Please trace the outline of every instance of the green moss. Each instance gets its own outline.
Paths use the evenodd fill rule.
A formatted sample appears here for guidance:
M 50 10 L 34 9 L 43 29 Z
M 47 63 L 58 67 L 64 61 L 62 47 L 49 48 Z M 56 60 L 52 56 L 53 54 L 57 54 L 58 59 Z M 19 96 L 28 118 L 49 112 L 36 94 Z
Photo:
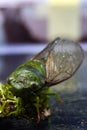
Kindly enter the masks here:
M 20 100 L 19 96 L 17 99 L 16 95 L 15 97 L 11 91 L 9 91 L 9 87 L 1 83 L 0 84 L 0 117 L 7 117 L 5 116 L 15 115 L 15 116 L 20 114 L 22 110 L 21 98 Z
M 49 90 L 48 88 L 36 94 L 34 93 L 30 93 L 29 97 L 27 98 L 22 98 L 14 96 L 12 92 L 10 90 L 10 86 L 5 85 L 1 83 L 0 84 L 0 117 L 15 116 L 28 119 L 29 120 L 33 119 L 34 120 L 38 120 L 38 114 L 41 118 L 41 115 L 45 108 L 48 108 L 49 99 L 50 97 L 48 95 Z

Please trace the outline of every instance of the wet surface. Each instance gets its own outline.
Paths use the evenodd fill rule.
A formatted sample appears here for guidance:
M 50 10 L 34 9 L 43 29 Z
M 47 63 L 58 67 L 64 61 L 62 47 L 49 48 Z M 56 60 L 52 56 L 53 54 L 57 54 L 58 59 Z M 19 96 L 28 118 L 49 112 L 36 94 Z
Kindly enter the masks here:
M 0 119 L 0 129 L 3 130 L 3 129 L 10 130 L 87 130 L 87 79 L 86 81 L 87 75 L 87 68 L 86 70 L 87 62 L 87 54 L 85 51 L 85 57 L 83 62 L 81 66 L 74 76 L 70 79 L 69 80 L 54 87 L 52 87 L 52 91 L 56 91 L 64 101 L 64 103 L 60 103 L 56 101 L 54 97 L 51 97 L 50 103 L 52 114 L 48 119 L 42 121 L 38 124 L 35 123 L 31 123 L 25 120 L 12 118 L 6 119 Z M 0 81 L 4 81 L 5 83 L 5 80 L 12 71 L 21 63 L 22 63 L 26 60 L 27 60 L 32 56 L 30 55 L 17 55 L 11 56 L 7 55 L 9 56 L 0 56 Z

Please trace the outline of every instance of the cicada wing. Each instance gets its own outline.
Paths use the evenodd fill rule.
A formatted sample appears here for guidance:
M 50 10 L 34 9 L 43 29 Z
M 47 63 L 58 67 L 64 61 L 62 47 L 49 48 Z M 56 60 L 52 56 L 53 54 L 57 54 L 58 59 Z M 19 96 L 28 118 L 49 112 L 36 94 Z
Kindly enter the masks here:
M 65 80 L 71 77 L 74 73 L 79 67 L 83 60 L 83 50 L 80 45 L 80 44 L 74 42 L 66 39 L 62 39 L 58 38 L 57 39 L 50 43 L 48 45 L 45 49 L 35 56 L 32 60 L 36 59 L 41 60 L 43 65 L 44 65 L 46 72 L 46 82 L 51 85 L 56 84 Z

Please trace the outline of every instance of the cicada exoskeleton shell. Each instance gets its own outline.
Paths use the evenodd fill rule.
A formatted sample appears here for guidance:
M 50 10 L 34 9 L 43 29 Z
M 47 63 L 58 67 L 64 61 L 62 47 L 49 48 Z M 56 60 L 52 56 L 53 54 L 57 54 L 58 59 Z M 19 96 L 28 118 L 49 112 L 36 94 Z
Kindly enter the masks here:
M 62 39 L 58 38 L 56 39 L 52 42 L 47 45 L 47 47 L 38 54 L 31 59 L 34 60 L 40 60 L 44 66 L 46 73 L 46 79 L 45 79 L 47 84 L 52 85 L 59 83 L 69 78 L 74 74 L 81 64 L 83 60 L 83 50 L 79 43 L 66 39 Z

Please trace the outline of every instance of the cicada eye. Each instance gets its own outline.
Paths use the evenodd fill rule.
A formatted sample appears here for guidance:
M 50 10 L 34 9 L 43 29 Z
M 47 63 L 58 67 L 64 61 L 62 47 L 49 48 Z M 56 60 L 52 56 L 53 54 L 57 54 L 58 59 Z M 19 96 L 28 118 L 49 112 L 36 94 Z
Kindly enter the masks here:
M 33 58 L 31 59 L 34 60 L 36 59 L 42 61 L 43 66 L 44 65 L 46 72 L 46 82 L 51 85 L 59 83 L 69 78 L 74 74 L 81 64 L 83 60 L 83 50 L 80 45 L 80 44 L 77 43 L 73 41 L 66 39 L 56 38 L 58 39 L 56 39 L 50 43 L 48 45 L 43 51 L 38 54 Z

